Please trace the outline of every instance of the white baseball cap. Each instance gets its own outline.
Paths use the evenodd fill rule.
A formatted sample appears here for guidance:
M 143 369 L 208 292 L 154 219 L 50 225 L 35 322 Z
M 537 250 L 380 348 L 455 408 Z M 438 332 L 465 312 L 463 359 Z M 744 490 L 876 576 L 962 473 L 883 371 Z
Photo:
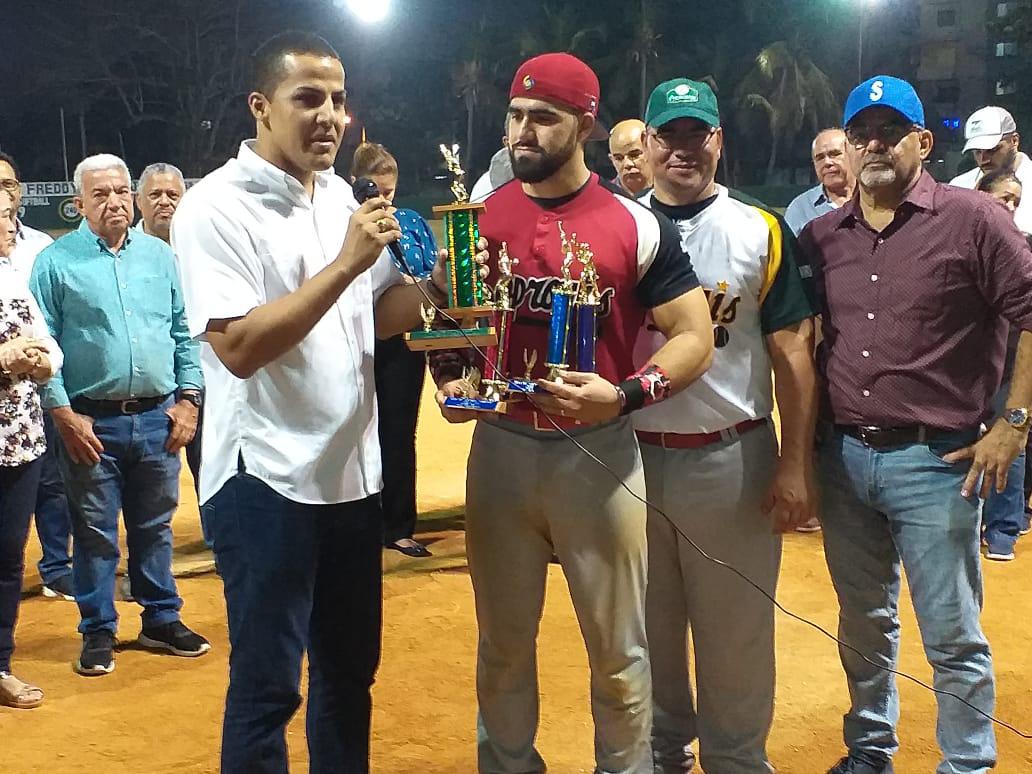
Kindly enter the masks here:
M 1001 141 L 1004 135 L 1016 132 L 1017 128 L 1013 117 L 1006 109 L 994 106 L 987 106 L 976 111 L 968 118 L 965 127 L 965 135 L 966 143 L 962 152 L 973 150 L 990 150 L 996 147 Z

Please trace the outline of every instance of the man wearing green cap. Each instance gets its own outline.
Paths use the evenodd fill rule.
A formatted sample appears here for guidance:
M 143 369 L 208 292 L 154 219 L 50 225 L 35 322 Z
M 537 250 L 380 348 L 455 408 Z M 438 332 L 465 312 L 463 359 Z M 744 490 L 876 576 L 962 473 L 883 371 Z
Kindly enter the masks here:
M 782 219 L 760 204 L 714 182 L 723 144 L 717 101 L 709 85 L 679 78 L 658 85 L 646 109 L 646 148 L 655 188 L 640 201 L 673 220 L 709 300 L 716 352 L 710 370 L 675 397 L 638 412 L 634 418 L 643 458 L 648 498 L 666 517 L 651 509 L 648 518 L 649 585 L 647 590 L 646 623 L 653 678 L 653 750 L 657 773 L 688 771 L 694 759 L 688 745 L 698 735 L 701 761 L 707 774 L 766 774 L 773 771 L 764 749 L 774 712 L 774 611 L 770 600 L 725 568 L 704 559 L 679 533 L 684 534 L 710 555 L 737 568 L 774 595 L 781 559 L 781 533 L 807 521 L 815 511 L 814 482 L 810 462 L 816 413 L 813 308 L 796 260 L 794 236 Z M 662 343 L 663 336 L 647 319 L 635 355 L 644 356 Z M 690 628 L 694 649 L 699 711 L 694 705 L 684 645 Z M 780 454 L 771 419 L 773 408 L 772 369 L 782 418 L 782 445 Z

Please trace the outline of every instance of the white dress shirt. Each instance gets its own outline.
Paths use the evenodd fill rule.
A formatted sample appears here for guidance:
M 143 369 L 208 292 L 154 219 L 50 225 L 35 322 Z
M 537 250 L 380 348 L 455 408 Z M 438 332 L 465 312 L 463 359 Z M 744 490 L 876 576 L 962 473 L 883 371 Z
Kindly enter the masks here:
M 1022 185 L 1022 196 L 1021 201 L 1015 213 L 1015 223 L 1020 230 L 1027 235 L 1032 235 L 1032 161 L 1024 152 L 1019 152 L 1014 173 L 1016 177 Z M 976 167 L 950 181 L 950 185 L 974 190 L 983 175 L 981 168 Z
M 210 499 L 238 471 L 238 456 L 247 470 L 286 498 L 303 504 L 328 504 L 361 500 L 382 489 L 373 370 L 374 332 L 373 307 L 381 292 L 402 280 L 385 250 L 374 267 L 354 280 L 303 341 L 247 379 L 234 377 L 208 346 L 201 347 L 206 389 L 205 424 L 202 436 L 201 503 Z M 242 144 L 238 155 L 187 191 L 172 220 L 172 245 L 179 259 L 191 334 L 202 338 L 210 320 L 242 317 L 255 308 L 292 293 L 335 259 L 344 241 L 350 214 L 358 207 L 349 184 L 332 172 L 318 173 L 312 199 L 297 180 L 257 155 L 250 140 Z
M 14 270 L 27 284 L 36 256 L 54 241 L 49 235 L 42 231 L 28 227 L 19 221 L 16 225 L 15 247 L 10 256 L 10 263 Z

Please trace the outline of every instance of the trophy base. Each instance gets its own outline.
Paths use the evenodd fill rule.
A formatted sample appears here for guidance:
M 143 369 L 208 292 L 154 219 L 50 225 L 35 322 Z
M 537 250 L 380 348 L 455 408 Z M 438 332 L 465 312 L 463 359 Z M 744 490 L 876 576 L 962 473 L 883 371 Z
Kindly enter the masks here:
M 446 315 L 459 322 L 465 327 L 472 327 L 477 319 L 490 316 L 494 314 L 496 310 L 494 306 L 488 305 L 478 305 L 480 306 L 460 307 L 445 307 L 440 310 L 442 317 Z
M 491 400 L 479 398 L 449 397 L 444 400 L 444 406 L 447 408 L 476 411 L 490 413 L 506 413 L 507 409 L 505 401 Z
M 491 346 L 497 344 L 497 332 L 493 326 L 472 328 L 410 331 L 404 334 L 405 343 L 411 351 L 427 351 L 445 349 L 459 349 L 468 347 L 472 345 L 481 346 Z
M 507 387 L 507 391 L 511 393 L 522 394 L 538 394 L 548 392 L 537 384 L 534 380 L 526 379 L 509 379 Z

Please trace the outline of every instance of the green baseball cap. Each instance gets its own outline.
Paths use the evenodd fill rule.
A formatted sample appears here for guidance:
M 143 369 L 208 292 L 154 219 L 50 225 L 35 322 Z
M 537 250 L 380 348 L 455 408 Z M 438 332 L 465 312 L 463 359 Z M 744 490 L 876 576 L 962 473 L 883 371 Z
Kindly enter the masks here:
M 695 119 L 715 128 L 720 126 L 720 121 L 717 100 L 712 90 L 708 84 L 684 78 L 677 78 L 660 83 L 652 92 L 648 101 L 644 121 L 650 127 L 657 128 L 679 118 L 690 118 Z

